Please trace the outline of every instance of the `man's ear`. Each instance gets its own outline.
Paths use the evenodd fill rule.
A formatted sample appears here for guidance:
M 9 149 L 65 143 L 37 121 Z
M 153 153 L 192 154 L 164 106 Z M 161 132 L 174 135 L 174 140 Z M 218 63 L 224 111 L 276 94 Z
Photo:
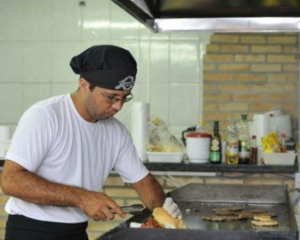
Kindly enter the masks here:
M 90 85 L 89 82 L 85 81 L 87 80 L 83 78 L 80 78 L 79 81 L 79 86 L 81 90 L 82 88 L 83 92 L 90 91 L 89 88 Z

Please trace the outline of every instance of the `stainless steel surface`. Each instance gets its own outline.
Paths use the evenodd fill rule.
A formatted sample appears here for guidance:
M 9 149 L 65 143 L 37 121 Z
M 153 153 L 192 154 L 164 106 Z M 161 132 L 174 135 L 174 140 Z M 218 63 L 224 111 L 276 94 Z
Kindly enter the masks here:
M 279 227 L 271 227 L 267 228 L 268 231 L 287 231 L 294 228 L 296 224 L 295 216 L 289 216 L 290 208 L 292 208 L 291 202 L 288 196 L 288 191 L 286 186 L 277 185 L 273 186 L 234 185 L 222 185 L 212 184 L 208 185 L 192 184 L 188 185 L 176 190 L 171 193 L 171 197 L 176 200 L 184 214 L 183 217 L 186 223 L 188 229 L 223 230 L 247 230 L 254 231 L 267 230 L 265 228 L 252 226 L 251 221 L 252 219 L 248 219 L 236 221 L 218 222 L 211 222 L 202 220 L 202 216 L 209 215 L 215 215 L 212 209 L 217 208 L 222 208 L 230 206 L 243 206 L 246 212 L 256 208 L 266 210 L 270 212 L 276 213 L 277 217 L 273 219 L 279 222 Z M 190 215 L 186 213 L 190 211 Z
M 172 198 L 179 202 L 200 202 L 233 203 L 256 204 L 282 204 L 286 203 L 287 199 L 287 190 L 285 186 L 277 185 L 272 186 L 240 185 L 216 184 L 190 184 L 183 187 L 173 191 L 171 193 Z
M 178 204 L 183 213 L 183 218 L 188 228 L 183 230 L 165 229 L 129 229 L 129 222 L 141 222 L 145 221 L 151 216 L 151 212 L 145 209 L 142 215 L 134 217 L 121 224 L 116 228 L 97 239 L 106 240 L 136 239 L 151 240 L 155 239 L 162 240 L 192 240 L 196 239 L 203 240 L 220 240 L 285 240 L 298 240 L 298 230 L 290 198 L 286 186 L 256 186 L 234 185 L 216 185 L 190 184 L 170 192 L 171 196 Z M 262 208 L 266 210 L 277 214 L 273 219 L 279 222 L 279 226 L 275 227 L 256 227 L 251 224 L 251 219 L 235 221 L 215 222 L 203 221 L 202 215 L 213 215 L 212 209 L 217 208 L 228 207 L 229 206 L 244 206 L 246 211 L 251 209 Z
M 170 0 L 111 0 L 114 2 L 154 32 L 193 31 L 226 32 L 299 32 L 300 26 L 300 5 L 299 0 L 227 0 Z

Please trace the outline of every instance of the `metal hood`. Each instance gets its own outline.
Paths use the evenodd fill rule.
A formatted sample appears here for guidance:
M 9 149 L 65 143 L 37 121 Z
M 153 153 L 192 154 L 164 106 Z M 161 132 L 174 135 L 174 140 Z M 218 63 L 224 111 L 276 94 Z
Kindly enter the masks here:
M 300 28 L 300 0 L 111 0 L 114 2 L 154 32 L 194 31 L 225 32 L 299 32 Z

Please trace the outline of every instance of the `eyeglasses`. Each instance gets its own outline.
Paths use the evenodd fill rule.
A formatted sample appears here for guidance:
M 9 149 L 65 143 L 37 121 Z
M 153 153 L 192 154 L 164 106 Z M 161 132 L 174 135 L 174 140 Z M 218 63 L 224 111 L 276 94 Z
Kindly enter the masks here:
M 128 95 L 120 99 L 115 97 L 109 96 L 103 91 L 104 90 L 99 89 L 100 91 L 106 99 L 106 102 L 110 104 L 113 104 L 119 101 L 123 102 L 121 103 L 123 104 L 131 100 L 132 98 L 133 100 L 133 95 L 131 93 Z

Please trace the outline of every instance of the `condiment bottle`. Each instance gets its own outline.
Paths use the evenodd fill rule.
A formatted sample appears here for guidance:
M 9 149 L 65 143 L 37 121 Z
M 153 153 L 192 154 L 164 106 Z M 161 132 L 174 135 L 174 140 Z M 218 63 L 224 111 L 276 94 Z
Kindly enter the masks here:
M 214 121 L 213 130 L 212 137 L 211 135 L 210 153 L 210 157 L 209 159 L 211 164 L 220 164 L 222 160 L 222 143 L 221 136 L 219 132 L 219 123 L 218 121 Z
M 238 125 L 239 137 L 239 164 L 249 164 L 250 162 L 250 155 L 249 136 L 249 128 L 247 120 L 247 116 L 246 114 L 242 114 L 241 117 L 241 119 Z
M 253 165 L 257 165 L 258 155 L 258 150 L 257 146 L 256 135 L 253 135 L 251 141 L 251 164 Z
M 235 120 L 231 119 L 230 125 L 227 128 L 227 138 L 226 151 L 225 155 L 226 155 L 225 159 L 226 164 L 231 165 L 237 165 L 239 161 L 239 146 L 238 131 L 237 126 Z
M 283 133 L 281 134 L 280 143 L 280 149 L 282 153 L 286 153 L 287 151 L 286 141 L 286 137 L 285 133 Z

